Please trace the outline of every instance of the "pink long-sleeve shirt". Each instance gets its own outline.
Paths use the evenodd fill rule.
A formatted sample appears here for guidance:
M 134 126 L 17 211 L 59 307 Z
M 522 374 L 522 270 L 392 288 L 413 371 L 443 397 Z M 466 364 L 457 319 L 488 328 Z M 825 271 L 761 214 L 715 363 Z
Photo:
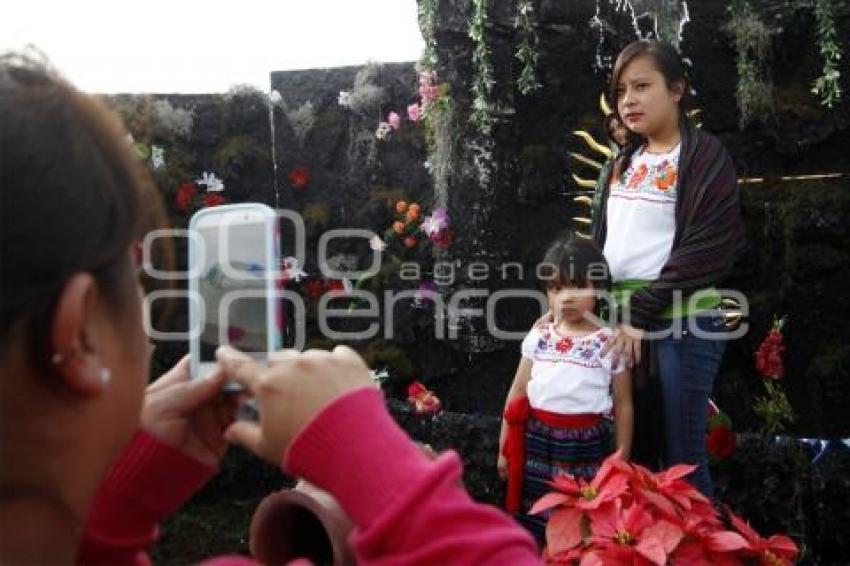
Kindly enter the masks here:
M 459 484 L 462 468 L 457 454 L 450 450 L 433 461 L 424 456 L 387 413 L 379 390 L 364 388 L 349 393 L 329 404 L 303 429 L 290 446 L 284 458 L 283 470 L 332 493 L 356 526 L 350 538 L 359 563 L 380 565 L 441 564 L 540 564 L 534 541 L 507 515 L 494 507 L 474 502 Z M 78 562 L 88 564 L 150 564 L 146 550 L 157 539 L 157 523 L 184 504 L 215 472 L 144 432 L 137 433 L 100 487 L 92 503 L 85 532 L 79 548 Z M 256 564 L 246 557 L 228 556 L 207 561 L 204 566 L 244 566 Z

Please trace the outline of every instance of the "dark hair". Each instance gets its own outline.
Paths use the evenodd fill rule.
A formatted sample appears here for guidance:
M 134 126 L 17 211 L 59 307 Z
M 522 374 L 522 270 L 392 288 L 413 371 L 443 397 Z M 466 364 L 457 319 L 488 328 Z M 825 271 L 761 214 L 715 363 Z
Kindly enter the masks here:
M 619 142 L 614 138 L 612 130 L 614 129 L 614 121 L 618 122 L 628 133 L 628 131 L 619 115 L 615 111 L 605 116 L 603 123 L 605 134 L 608 139 L 610 143 L 620 146 Z
M 0 343 L 8 343 L 7 334 L 20 321 L 24 321 L 33 363 L 43 368 L 49 356 L 46 332 L 50 325 L 58 296 L 70 276 L 81 271 L 93 274 L 102 293 L 117 306 L 130 298 L 127 291 L 135 289 L 129 255 L 130 246 L 152 228 L 164 225 L 162 202 L 144 166 L 132 151 L 120 120 L 94 97 L 81 93 L 51 70 L 45 62 L 30 55 L 9 53 L 0 55 L 0 223 L 0 298 Z
M 556 240 L 550 245 L 543 258 L 542 265 L 552 267 L 551 277 L 542 277 L 541 282 L 546 289 L 561 288 L 568 285 L 584 288 L 589 284 L 596 290 L 609 292 L 613 286 L 608 265 L 600 247 L 591 240 L 576 236 L 570 235 Z
M 668 43 L 654 40 L 642 39 L 631 43 L 624 48 L 617 57 L 609 86 L 608 94 L 609 104 L 616 116 L 625 124 L 619 114 L 617 90 L 622 74 L 631 62 L 640 56 L 649 56 L 653 61 L 658 71 L 664 76 L 668 89 L 672 89 L 676 83 L 683 83 L 683 95 L 679 103 L 680 112 L 679 119 L 681 124 L 687 120 L 687 112 L 690 102 L 690 83 L 686 67 L 679 53 L 674 46 Z M 637 133 L 627 129 L 627 140 L 622 156 L 615 162 L 610 179 L 617 179 L 627 169 L 633 155 L 646 141 L 645 137 Z

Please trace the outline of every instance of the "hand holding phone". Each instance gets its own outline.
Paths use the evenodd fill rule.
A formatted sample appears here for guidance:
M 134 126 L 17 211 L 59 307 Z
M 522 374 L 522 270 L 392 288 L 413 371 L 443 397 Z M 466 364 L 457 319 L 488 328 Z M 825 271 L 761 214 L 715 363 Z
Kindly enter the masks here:
M 216 368 L 215 352 L 219 346 L 230 345 L 248 354 L 258 361 L 265 362 L 270 354 L 281 347 L 280 304 L 276 283 L 280 257 L 276 213 L 269 207 L 259 203 L 242 203 L 203 209 L 194 215 L 190 221 L 189 260 L 190 271 L 189 288 L 191 374 L 193 379 L 205 378 Z M 225 389 L 240 389 L 231 382 Z

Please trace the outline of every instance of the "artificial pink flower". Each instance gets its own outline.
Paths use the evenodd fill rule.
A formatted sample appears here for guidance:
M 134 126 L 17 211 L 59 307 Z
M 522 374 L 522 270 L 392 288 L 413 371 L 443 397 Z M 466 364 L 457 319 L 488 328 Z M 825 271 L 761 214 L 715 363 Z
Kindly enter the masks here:
M 413 122 L 418 122 L 422 117 L 422 107 L 418 104 L 414 103 L 409 105 L 407 109 L 408 118 Z
M 401 119 L 399 115 L 395 112 L 390 112 L 387 118 L 387 122 L 393 130 L 398 130 L 401 125 Z

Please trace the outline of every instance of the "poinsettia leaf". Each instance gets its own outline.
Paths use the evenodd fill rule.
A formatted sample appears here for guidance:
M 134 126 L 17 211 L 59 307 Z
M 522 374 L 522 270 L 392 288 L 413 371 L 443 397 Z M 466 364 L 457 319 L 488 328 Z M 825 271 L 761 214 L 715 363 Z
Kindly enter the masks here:
M 691 566 L 714 566 L 707 558 L 701 543 L 696 540 L 686 540 L 681 543 L 670 556 L 671 564 L 679 564 Z
M 674 504 L 665 496 L 657 492 L 650 490 L 641 490 L 640 493 L 648 502 L 655 506 L 661 511 L 669 516 L 673 517 L 677 516 L 676 510 Z
M 591 551 L 586 553 L 581 557 L 580 566 L 605 566 L 605 564 L 601 558 L 596 552 Z
M 557 506 L 563 505 L 571 498 L 563 493 L 551 492 L 543 496 L 535 502 L 529 511 L 529 514 L 537 514 Z
M 581 524 L 583 513 L 577 509 L 571 508 L 561 508 L 555 512 L 549 520 L 546 527 L 546 541 L 551 553 L 557 555 L 574 547 L 582 542 L 581 528 Z
M 742 519 L 729 510 L 729 516 L 733 526 L 750 544 L 761 540 L 760 535 Z
M 666 563 L 667 555 L 665 552 L 661 541 L 654 538 L 643 538 L 635 547 L 636 552 L 658 566 L 662 566 Z
M 684 535 L 683 529 L 667 521 L 662 520 L 656 522 L 644 530 L 643 535 L 644 538 L 653 538 L 661 542 L 665 554 L 670 554 L 680 543 Z
M 688 464 L 679 464 L 669 468 L 658 474 L 658 480 L 662 483 L 683 478 L 692 473 L 697 467 L 696 465 Z
M 721 531 L 710 533 L 704 537 L 706 548 L 713 552 L 732 552 L 751 548 L 746 539 L 739 534 L 732 531 Z
M 799 549 L 792 539 L 783 535 L 774 535 L 766 539 L 772 551 L 785 557 L 791 559 L 797 556 Z

